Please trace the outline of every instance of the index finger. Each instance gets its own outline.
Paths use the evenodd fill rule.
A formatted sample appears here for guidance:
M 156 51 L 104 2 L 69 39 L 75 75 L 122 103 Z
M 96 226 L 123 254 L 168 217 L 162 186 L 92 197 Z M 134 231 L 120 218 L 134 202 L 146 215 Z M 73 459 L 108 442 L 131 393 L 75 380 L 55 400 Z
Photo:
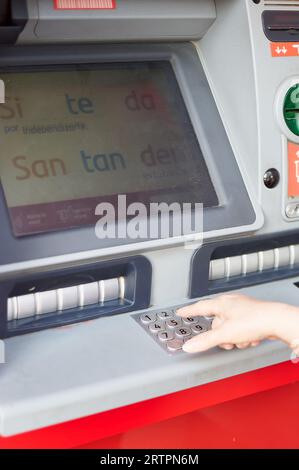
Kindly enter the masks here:
M 211 299 L 203 300 L 191 305 L 186 306 L 177 310 L 176 314 L 182 317 L 203 316 L 218 316 L 222 313 L 219 309 L 219 304 L 216 297 L 215 299 Z

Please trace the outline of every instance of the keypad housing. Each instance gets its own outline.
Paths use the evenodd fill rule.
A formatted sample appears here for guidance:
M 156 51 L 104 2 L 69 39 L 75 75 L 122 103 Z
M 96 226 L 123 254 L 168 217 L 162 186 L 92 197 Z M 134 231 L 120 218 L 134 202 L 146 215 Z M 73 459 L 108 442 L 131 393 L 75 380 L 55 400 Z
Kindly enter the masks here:
M 193 317 L 183 318 L 177 315 L 176 312 L 179 307 L 175 307 L 153 311 L 131 315 L 137 322 L 153 339 L 161 347 L 168 353 L 170 354 L 183 352 L 182 347 L 185 342 L 194 337 L 211 329 L 213 317 Z

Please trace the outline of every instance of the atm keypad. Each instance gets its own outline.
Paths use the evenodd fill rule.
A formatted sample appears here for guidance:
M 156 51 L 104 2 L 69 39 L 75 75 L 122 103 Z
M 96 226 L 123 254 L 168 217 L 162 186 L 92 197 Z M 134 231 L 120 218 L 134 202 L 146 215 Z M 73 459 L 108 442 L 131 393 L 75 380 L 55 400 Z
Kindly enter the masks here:
M 150 312 L 149 313 L 133 315 L 133 317 L 164 350 L 170 353 L 175 353 L 182 352 L 183 343 L 191 338 L 207 331 L 211 328 L 212 318 L 202 317 L 194 317 L 182 318 L 176 315 L 176 309 L 166 309 L 154 313 Z

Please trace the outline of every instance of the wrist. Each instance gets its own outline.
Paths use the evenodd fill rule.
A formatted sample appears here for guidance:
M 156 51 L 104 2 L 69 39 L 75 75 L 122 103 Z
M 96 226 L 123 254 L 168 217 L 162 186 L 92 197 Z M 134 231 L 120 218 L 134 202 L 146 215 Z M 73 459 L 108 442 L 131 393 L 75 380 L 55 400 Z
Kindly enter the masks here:
M 293 306 L 285 304 L 273 304 L 273 312 L 271 328 L 271 335 L 276 337 L 287 343 L 290 347 L 294 348 L 295 344 L 299 345 L 299 309 Z

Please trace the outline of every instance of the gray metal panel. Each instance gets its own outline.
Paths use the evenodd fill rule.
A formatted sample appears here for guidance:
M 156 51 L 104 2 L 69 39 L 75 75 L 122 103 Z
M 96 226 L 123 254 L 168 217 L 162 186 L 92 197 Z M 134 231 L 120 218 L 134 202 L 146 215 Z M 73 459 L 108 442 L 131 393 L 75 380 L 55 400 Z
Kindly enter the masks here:
M 214 21 L 216 16 L 215 5 L 213 0 L 159 0 L 123 0 L 117 1 L 117 6 L 115 10 L 88 11 L 64 10 L 59 11 L 54 9 L 52 0 L 27 0 L 30 20 L 36 22 L 35 26 L 30 22 L 17 42 L 24 43 L 45 42 L 49 43 L 66 42 L 102 42 L 106 41 L 113 42 L 152 40 L 189 40 L 201 38 Z
M 285 217 L 285 208 L 287 197 L 287 176 L 288 172 L 286 144 L 287 138 L 282 132 L 277 121 L 276 97 L 281 84 L 291 77 L 295 77 L 297 83 L 299 79 L 298 57 L 272 57 L 269 42 L 264 33 L 261 15 L 265 7 L 264 2 L 256 3 L 251 0 L 216 0 L 217 19 L 205 36 L 197 44 L 206 74 L 235 154 L 243 175 L 253 189 L 259 200 L 265 216 L 265 224 L 260 233 L 268 233 L 299 229 L 299 219 L 289 220 Z M 270 168 L 275 168 L 281 173 L 281 183 L 271 191 L 263 185 L 263 173 Z M 282 10 L 285 3 L 285 11 L 298 11 L 298 7 L 291 6 L 291 2 L 282 2 L 280 6 L 272 6 L 267 8 Z M 294 135 L 291 140 L 297 141 Z M 293 201 L 298 203 L 299 197 Z
M 278 342 L 265 342 L 255 349 L 227 351 L 216 349 L 206 353 L 192 356 L 181 354 L 174 356 L 168 355 L 136 322 L 129 314 L 115 316 L 65 328 L 50 330 L 11 339 L 5 341 L 7 365 L 0 365 L 0 434 L 6 436 L 31 430 L 100 412 L 207 383 L 288 360 L 290 356 L 290 349 Z M 239 291 L 265 299 L 286 302 L 299 306 L 299 289 L 292 284 L 299 279 L 295 278 Z

